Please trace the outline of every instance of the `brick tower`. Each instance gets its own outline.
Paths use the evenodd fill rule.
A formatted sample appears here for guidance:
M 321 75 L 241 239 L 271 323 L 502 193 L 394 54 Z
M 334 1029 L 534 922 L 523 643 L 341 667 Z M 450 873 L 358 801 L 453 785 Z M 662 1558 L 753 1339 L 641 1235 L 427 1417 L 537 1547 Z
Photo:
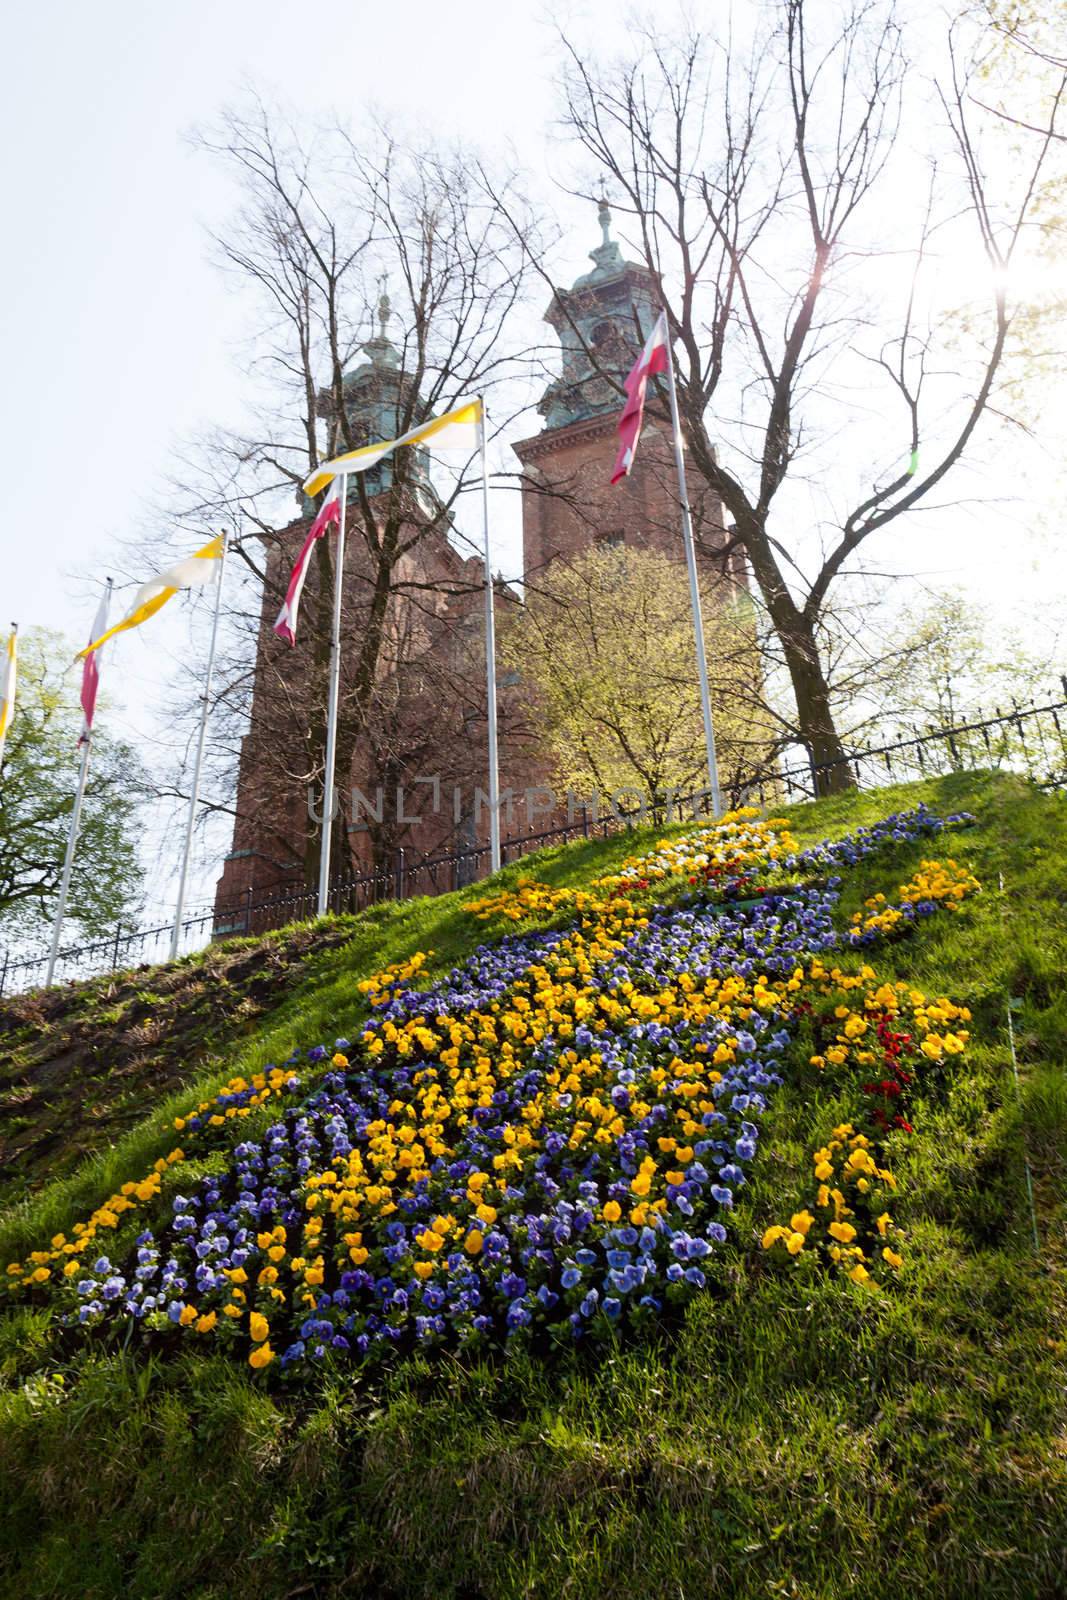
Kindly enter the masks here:
M 609 481 L 615 453 L 617 421 L 624 402 L 619 388 L 659 313 L 655 279 L 644 266 L 625 260 L 611 233 L 611 211 L 604 200 L 598 210 L 603 240 L 590 254 L 594 269 L 580 276 L 570 289 L 556 288 L 545 316 L 562 346 L 562 374 L 546 388 L 538 407 L 546 422 L 543 431 L 513 446 L 523 468 L 523 529 L 525 581 L 533 586 L 554 561 L 575 556 L 595 543 L 642 545 L 682 559 L 679 506 L 669 426 L 648 413 L 631 476 L 613 487 Z M 725 542 L 721 501 L 690 484 L 697 555 L 712 561 Z
M 430 479 L 427 453 L 419 451 L 403 492 L 402 553 L 395 568 L 396 590 L 389 598 L 383 653 L 376 678 L 377 725 L 360 731 L 335 776 L 342 807 L 334 832 L 349 843 L 340 860 L 359 871 L 402 846 L 419 856 L 471 842 L 447 799 L 430 810 L 421 806 L 417 821 L 399 823 L 393 795 L 422 772 L 436 773 L 447 796 L 452 783 L 484 782 L 485 691 L 482 634 L 482 563 L 457 552 Z M 306 536 L 314 505 L 301 495 L 299 516 L 268 545 L 249 726 L 240 750 L 233 841 L 216 888 L 217 932 L 239 925 L 241 900 L 290 884 L 301 886 L 313 876 L 308 858 L 318 832 L 309 815 L 309 798 L 322 776 L 309 753 L 313 633 L 308 624 L 319 586 L 316 564 L 309 569 L 295 649 L 275 638 L 272 628 L 293 561 Z M 343 376 L 344 410 L 355 445 L 397 435 L 411 387 L 387 332 L 389 302 L 383 293 L 379 308 L 379 331 L 361 349 L 361 360 Z M 341 701 L 351 689 L 363 617 L 374 580 L 373 563 L 359 531 L 362 513 L 357 479 L 349 478 L 348 529 L 342 607 Z M 362 478 L 374 511 L 394 487 L 394 463 L 388 456 Z M 332 422 L 332 395 L 318 395 L 319 415 Z M 372 807 L 379 790 L 389 797 L 376 824 Z M 372 802 L 354 811 L 349 798 L 356 788 Z M 403 590 L 406 584 L 418 597 L 414 603 Z
M 655 282 L 645 267 L 626 261 L 611 234 L 610 210 L 600 203 L 601 243 L 590 253 L 594 268 L 554 294 L 545 317 L 561 343 L 562 369 L 540 399 L 543 431 L 513 446 L 522 465 L 524 579 L 529 594 L 549 568 L 601 542 L 656 549 L 680 562 L 684 560 L 674 462 L 668 426 L 650 408 L 633 472 L 620 485 L 609 485 L 622 383 L 658 312 Z M 397 786 L 425 783 L 425 773 L 439 774 L 443 794 L 461 787 L 467 798 L 462 813 L 447 800 L 414 825 L 374 831 L 366 812 L 344 813 L 334 829 L 349 841 L 344 863 L 363 870 L 400 847 L 417 857 L 485 841 L 488 814 L 469 810 L 474 786 L 486 782 L 482 563 L 458 554 L 438 509 L 425 454 L 417 464 L 404 518 L 427 527 L 410 545 L 401 577 L 421 593 L 417 608 L 402 598 L 390 600 L 390 639 L 414 638 L 415 673 L 382 669 L 384 699 L 398 695 L 396 717 L 376 740 L 362 734 L 336 774 L 339 793 L 398 794 Z M 250 724 L 240 754 L 233 842 L 218 883 L 216 901 L 220 932 L 244 896 L 313 878 L 309 857 L 317 830 L 308 817 L 308 796 L 319 776 L 307 751 L 311 630 L 302 627 L 296 650 L 289 650 L 271 632 L 278 601 L 314 508 L 302 500 L 300 514 L 268 548 Z M 521 835 L 563 819 L 534 813 L 528 787 L 551 785 L 552 773 L 538 746 L 520 676 L 511 673 L 498 680 L 502 783 L 515 797 L 501 824 L 505 835 Z M 379 332 L 361 348 L 363 359 L 343 377 L 344 405 L 354 443 L 395 436 L 410 382 L 387 335 L 388 301 L 382 296 Z M 717 498 L 690 485 L 698 558 L 708 575 L 726 578 L 731 590 L 744 588 L 743 569 L 724 562 L 722 507 Z M 355 617 L 371 581 L 365 549 L 353 535 L 348 542 L 343 605 Z M 393 462 L 387 457 L 363 479 L 372 502 L 394 488 Z M 354 480 L 350 483 L 348 522 L 354 536 L 361 513 Z M 333 421 L 332 396 L 319 396 L 319 415 Z M 357 628 L 342 659 L 342 695 Z M 314 566 L 305 593 L 305 610 L 317 592 Z M 519 598 L 501 586 L 502 609 Z

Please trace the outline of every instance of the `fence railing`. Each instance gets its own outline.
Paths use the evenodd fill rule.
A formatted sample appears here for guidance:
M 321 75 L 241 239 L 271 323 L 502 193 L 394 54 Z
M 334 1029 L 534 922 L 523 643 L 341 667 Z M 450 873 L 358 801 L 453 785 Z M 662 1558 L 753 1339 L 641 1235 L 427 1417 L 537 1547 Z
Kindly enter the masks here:
M 913 733 L 880 746 L 850 750 L 846 759 L 849 780 L 863 789 L 987 767 L 1013 770 L 1045 786 L 1067 787 L 1067 684 L 1064 680 L 1064 699 L 994 711 L 993 716 Z M 489 845 L 476 845 L 436 856 L 418 856 L 399 848 L 392 861 L 365 873 L 341 875 L 329 884 L 328 907 L 334 914 L 358 912 L 379 901 L 443 893 L 465 886 L 489 874 Z M 198 908 L 182 919 L 179 952 L 187 955 L 215 938 L 263 933 L 317 915 L 318 890 L 300 883 L 281 883 L 265 891 L 251 890 L 230 905 Z M 105 938 L 59 950 L 56 969 L 65 981 L 167 960 L 174 926 L 166 922 L 147 928 L 118 927 Z M 548 845 L 615 833 L 641 822 L 702 813 L 710 809 L 706 790 L 643 810 L 602 814 L 584 807 L 560 826 L 501 840 L 503 864 Z M 738 775 L 727 783 L 730 804 L 778 804 L 814 798 L 840 783 L 842 763 L 818 765 L 809 760 L 756 775 Z M 47 974 L 47 954 L 0 957 L 0 995 L 39 987 Z
M 1061 787 L 1067 783 L 1067 678 L 1062 679 L 1062 698 L 1023 705 L 1013 702 L 1010 711 L 995 707 L 992 715 L 939 727 L 930 727 L 877 746 L 851 749 L 844 764 L 851 782 L 863 789 L 990 767 L 1016 771 L 1044 786 Z M 740 785 L 738 790 L 753 801 L 811 799 L 830 791 L 842 774 L 842 763 L 814 764 L 804 751 L 805 761 Z

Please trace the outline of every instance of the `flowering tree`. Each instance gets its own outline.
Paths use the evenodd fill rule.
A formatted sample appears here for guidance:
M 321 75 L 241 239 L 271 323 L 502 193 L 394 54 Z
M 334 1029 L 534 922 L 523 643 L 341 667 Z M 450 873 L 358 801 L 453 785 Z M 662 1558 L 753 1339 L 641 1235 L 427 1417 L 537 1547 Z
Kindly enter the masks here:
M 703 722 L 694 664 L 694 643 L 687 575 L 683 565 L 652 549 L 594 547 L 571 561 L 556 563 L 505 630 L 502 654 L 528 690 L 532 731 L 548 753 L 561 783 L 574 791 L 609 795 L 634 786 L 649 797 L 691 793 L 706 783 Z M 743 588 L 724 599 L 724 585 L 716 584 L 705 597 L 707 647 L 719 764 L 724 788 L 735 790 L 763 770 L 771 747 L 771 722 L 763 702 L 752 604 Z

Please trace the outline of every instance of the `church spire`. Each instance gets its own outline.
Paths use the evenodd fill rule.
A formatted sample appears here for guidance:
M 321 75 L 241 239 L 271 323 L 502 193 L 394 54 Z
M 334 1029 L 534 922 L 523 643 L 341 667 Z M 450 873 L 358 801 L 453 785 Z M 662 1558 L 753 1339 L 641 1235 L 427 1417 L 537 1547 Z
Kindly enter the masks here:
M 378 334 L 363 344 L 361 348 L 369 359 L 372 366 L 398 370 L 400 365 L 399 353 L 388 337 L 386 329 L 392 312 L 387 290 L 388 276 L 383 273 L 379 279 L 379 297 L 377 302 L 376 315 L 379 329 Z
M 627 261 L 611 233 L 612 215 L 607 195 L 602 191 L 596 203 L 602 241 L 588 253 L 594 268 L 576 279 L 571 289 L 557 288 L 545 317 L 558 334 L 562 348 L 562 376 L 549 386 L 538 406 L 549 429 L 559 427 L 619 408 L 618 391 L 604 373 L 622 380 L 654 319 L 655 283 L 651 273 L 639 263 Z
M 594 264 L 594 270 L 577 279 L 574 287 L 596 284 L 625 270 L 627 264 L 624 260 L 618 242 L 611 237 L 611 225 L 612 215 L 606 194 L 603 190 L 598 201 L 598 219 L 601 230 L 601 243 L 588 253 Z
M 378 296 L 369 308 L 372 336 L 359 346 L 359 359 L 347 367 L 342 376 L 343 403 L 349 426 L 349 435 L 356 445 L 392 438 L 402 431 L 410 412 L 412 383 L 402 370 L 401 353 L 389 338 L 388 327 L 394 315 L 387 288 L 388 276 L 384 272 L 378 279 Z M 378 493 L 393 481 L 394 464 L 387 458 L 367 472 L 364 480 L 369 492 Z M 333 416 L 335 403 L 332 391 L 324 390 L 319 395 L 319 415 L 329 418 Z M 413 477 L 420 481 L 426 476 L 425 451 L 417 456 Z M 354 478 L 350 487 L 350 497 L 355 489 Z

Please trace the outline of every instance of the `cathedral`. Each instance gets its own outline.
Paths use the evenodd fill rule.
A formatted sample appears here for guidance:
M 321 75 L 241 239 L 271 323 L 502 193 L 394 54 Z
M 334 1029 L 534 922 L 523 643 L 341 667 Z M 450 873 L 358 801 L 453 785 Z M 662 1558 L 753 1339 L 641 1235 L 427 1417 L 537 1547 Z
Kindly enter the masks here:
M 336 870 L 362 872 L 400 846 L 409 861 L 469 847 L 486 839 L 486 693 L 484 679 L 484 576 L 481 558 L 459 553 L 447 518 L 433 517 L 434 492 L 425 455 L 417 458 L 408 527 L 398 568 L 416 601 L 391 602 L 374 726 L 340 747 L 335 781 L 342 805 L 333 832 L 343 843 Z M 589 253 L 593 266 L 569 288 L 556 288 L 544 317 L 560 343 L 560 370 L 537 404 L 543 427 L 512 446 L 521 468 L 524 591 L 541 583 L 554 565 L 599 544 L 650 547 L 684 563 L 672 447 L 667 427 L 648 416 L 632 474 L 614 487 L 609 484 L 621 403 L 619 389 L 602 374 L 625 378 L 658 312 L 654 280 L 646 268 L 623 258 L 604 202 L 599 211 L 602 241 Z M 306 501 L 301 514 L 268 549 L 249 726 L 240 751 L 233 840 L 215 891 L 217 932 L 236 926 L 231 912 L 247 897 L 310 882 L 317 827 L 306 752 L 291 735 L 306 713 L 309 663 L 299 647 L 291 651 L 271 632 L 278 601 L 314 510 Z M 407 379 L 387 333 L 388 303 L 382 298 L 379 333 L 361 348 L 362 361 L 344 374 L 344 406 L 361 439 L 392 437 Z M 552 774 L 529 734 L 518 675 L 497 672 L 501 790 L 513 792 L 501 833 L 518 837 L 547 822 L 526 817 L 524 795 L 531 786 L 552 784 Z M 698 562 L 704 571 L 737 587 L 746 583 L 738 560 L 727 552 L 721 503 L 690 486 Z M 371 578 L 359 561 L 359 539 L 349 539 L 342 599 L 355 619 L 341 669 L 350 681 L 358 669 L 359 621 Z M 393 485 L 388 457 L 362 481 L 372 504 Z M 495 591 L 498 617 L 523 600 L 499 579 Z M 362 514 L 356 479 L 349 479 L 348 523 Z M 320 397 L 320 415 L 329 416 L 329 397 Z M 409 795 L 398 812 L 394 796 Z

